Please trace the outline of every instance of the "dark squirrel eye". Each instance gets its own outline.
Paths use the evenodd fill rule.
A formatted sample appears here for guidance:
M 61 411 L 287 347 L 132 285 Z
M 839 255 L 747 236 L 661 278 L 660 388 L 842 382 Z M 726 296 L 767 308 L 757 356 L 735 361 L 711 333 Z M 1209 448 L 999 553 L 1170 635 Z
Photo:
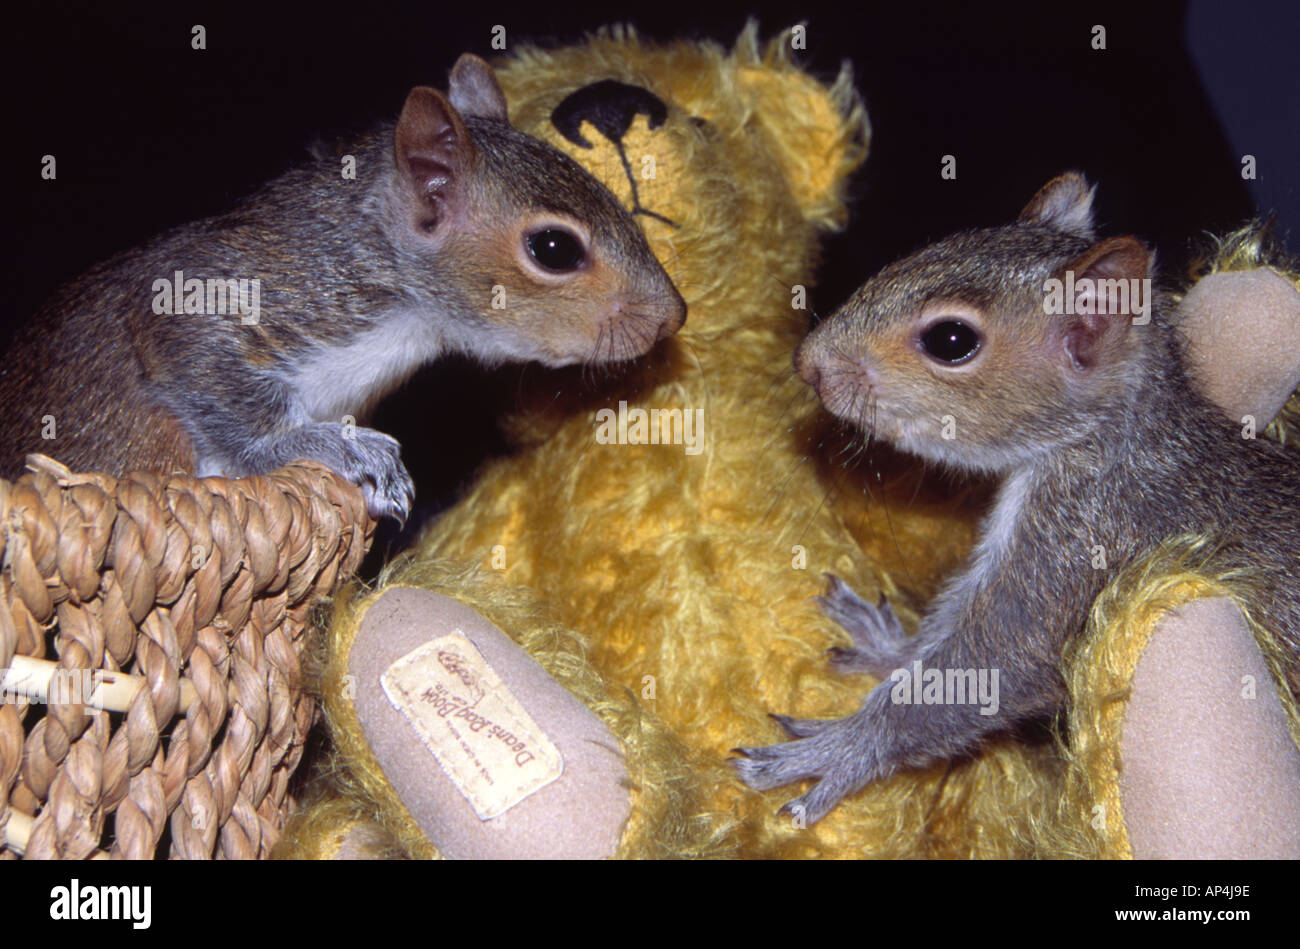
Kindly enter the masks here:
M 982 340 L 980 335 L 974 328 L 959 320 L 942 320 L 929 328 L 920 337 L 922 346 L 928 355 L 941 362 L 954 365 L 964 362 L 973 357 L 980 347 Z
M 558 229 L 544 229 L 527 237 L 527 246 L 532 257 L 545 269 L 560 272 L 573 270 L 582 263 L 584 255 L 582 244 L 576 237 L 567 231 Z

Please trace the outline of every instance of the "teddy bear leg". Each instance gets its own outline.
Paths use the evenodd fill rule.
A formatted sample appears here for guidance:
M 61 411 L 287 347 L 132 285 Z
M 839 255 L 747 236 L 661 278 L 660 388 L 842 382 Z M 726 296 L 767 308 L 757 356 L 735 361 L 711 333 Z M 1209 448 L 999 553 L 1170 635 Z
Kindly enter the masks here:
M 614 854 L 629 816 L 629 781 L 619 743 L 602 722 L 507 636 L 471 608 L 438 592 L 393 585 L 376 598 L 361 617 L 348 660 L 357 717 L 373 757 L 416 824 L 443 856 L 465 858 L 598 858 Z

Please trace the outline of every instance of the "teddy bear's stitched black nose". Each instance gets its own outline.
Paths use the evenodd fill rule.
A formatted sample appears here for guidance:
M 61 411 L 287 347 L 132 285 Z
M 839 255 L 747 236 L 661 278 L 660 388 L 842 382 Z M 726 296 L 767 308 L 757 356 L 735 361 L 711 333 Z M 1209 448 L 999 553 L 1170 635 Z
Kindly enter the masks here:
M 645 114 L 651 129 L 659 127 L 667 118 L 667 107 L 663 101 L 645 88 L 609 79 L 605 79 L 585 86 L 568 95 L 556 106 L 551 115 L 552 124 L 569 141 L 583 148 L 594 148 L 593 144 L 582 135 L 581 126 L 584 121 L 589 123 L 611 142 L 619 143 L 638 114 Z

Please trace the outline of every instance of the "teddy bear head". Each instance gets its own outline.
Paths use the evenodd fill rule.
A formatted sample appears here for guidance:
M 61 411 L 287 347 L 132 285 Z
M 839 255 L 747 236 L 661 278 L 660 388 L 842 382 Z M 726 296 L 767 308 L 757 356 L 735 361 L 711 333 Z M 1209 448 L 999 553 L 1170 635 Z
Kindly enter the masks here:
M 807 273 L 816 245 L 811 232 L 841 227 L 847 216 L 844 187 L 847 176 L 865 157 L 871 131 L 846 66 L 833 86 L 824 85 L 793 64 L 791 30 L 761 48 L 756 23 L 749 22 L 731 51 L 712 43 L 679 41 L 663 45 L 642 41 L 630 27 L 606 28 L 579 45 L 557 49 L 523 47 L 497 66 L 513 125 L 563 150 L 603 181 L 631 210 L 690 307 L 686 339 L 728 328 L 728 320 L 742 320 L 746 306 L 729 306 L 752 300 L 757 277 L 785 295 Z M 804 316 L 792 309 L 791 323 L 803 324 Z

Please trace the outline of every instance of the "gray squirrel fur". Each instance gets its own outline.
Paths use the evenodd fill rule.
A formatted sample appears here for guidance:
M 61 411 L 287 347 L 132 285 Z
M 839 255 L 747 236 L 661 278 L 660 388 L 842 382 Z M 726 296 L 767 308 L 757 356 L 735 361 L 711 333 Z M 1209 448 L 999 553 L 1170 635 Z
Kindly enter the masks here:
M 413 89 L 398 121 L 381 123 L 345 150 L 356 158 L 356 180 L 340 174 L 342 154 L 317 150 L 312 160 L 273 180 L 227 214 L 183 225 L 95 267 L 57 293 L 17 336 L 0 366 L 0 433 L 8 447 L 0 477 L 17 477 L 29 452 L 50 454 L 75 470 L 105 470 L 117 475 L 138 468 L 233 476 L 266 473 L 297 458 L 317 459 L 364 487 L 372 515 L 406 518 L 414 492 L 394 438 L 358 425 L 379 401 L 421 366 L 454 351 L 487 363 L 534 360 L 552 366 L 625 360 L 642 355 L 685 321 L 685 306 L 630 214 L 600 182 L 558 150 L 509 126 L 503 94 L 489 65 L 467 53 L 453 67 L 447 96 L 426 86 Z M 203 280 L 256 279 L 261 292 L 255 323 L 230 314 L 152 312 L 156 280 L 171 280 L 175 271 Z M 558 228 L 577 240 L 584 252 L 579 268 L 548 272 L 522 247 L 531 233 Z

